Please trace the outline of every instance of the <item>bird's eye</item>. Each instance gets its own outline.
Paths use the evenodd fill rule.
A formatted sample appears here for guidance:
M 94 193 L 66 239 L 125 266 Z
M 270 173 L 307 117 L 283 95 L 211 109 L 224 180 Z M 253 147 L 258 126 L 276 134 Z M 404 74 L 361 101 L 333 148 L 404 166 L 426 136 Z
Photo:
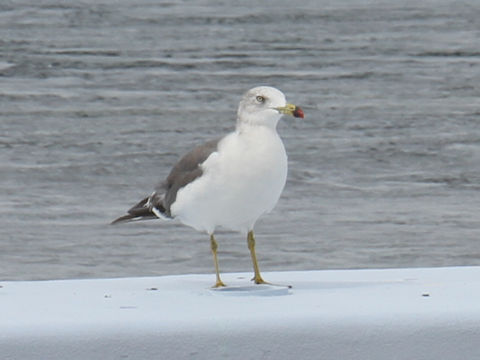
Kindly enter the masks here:
M 257 96 L 256 99 L 256 101 L 260 103 L 264 103 L 265 102 L 265 98 L 262 96 Z

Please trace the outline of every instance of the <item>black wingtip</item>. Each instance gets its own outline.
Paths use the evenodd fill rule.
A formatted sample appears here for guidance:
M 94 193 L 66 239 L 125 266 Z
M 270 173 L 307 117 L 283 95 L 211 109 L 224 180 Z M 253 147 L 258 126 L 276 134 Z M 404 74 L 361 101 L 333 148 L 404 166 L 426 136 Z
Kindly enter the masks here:
M 132 214 L 128 214 L 123 216 L 122 216 L 114 220 L 109 224 L 112 225 L 113 225 L 124 222 L 127 222 L 131 220 L 137 216 L 130 215 Z
M 113 225 L 120 223 L 141 220 L 158 219 L 159 217 L 151 210 L 154 209 L 158 212 L 156 213 L 164 214 L 168 218 L 170 217 L 166 212 L 161 199 L 154 199 L 155 203 L 155 207 L 150 206 L 150 197 L 146 197 L 128 210 L 128 214 L 120 217 L 112 221 L 110 224 Z

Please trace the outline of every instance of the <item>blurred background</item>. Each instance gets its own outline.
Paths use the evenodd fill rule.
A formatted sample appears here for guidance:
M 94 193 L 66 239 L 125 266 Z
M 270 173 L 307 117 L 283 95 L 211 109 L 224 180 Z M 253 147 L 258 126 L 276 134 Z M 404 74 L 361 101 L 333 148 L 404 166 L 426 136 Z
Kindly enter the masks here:
M 289 155 L 289 174 L 286 188 L 275 210 L 256 223 L 257 250 L 262 271 L 325 269 L 480 265 L 480 101 L 480 7 L 472 1 L 314 0 L 259 2 L 194 1 L 106 0 L 55 1 L 51 0 L 5 0 L 0 3 L 0 280 L 16 280 L 143 276 L 190 273 L 214 273 L 208 237 L 174 221 L 156 221 L 110 226 L 111 221 L 153 190 L 183 153 L 193 146 L 234 129 L 238 101 L 247 89 L 261 84 L 281 88 L 289 101 L 303 107 L 306 119 L 283 118 L 278 129 Z M 252 271 L 245 237 L 224 231 L 217 233 L 221 272 Z

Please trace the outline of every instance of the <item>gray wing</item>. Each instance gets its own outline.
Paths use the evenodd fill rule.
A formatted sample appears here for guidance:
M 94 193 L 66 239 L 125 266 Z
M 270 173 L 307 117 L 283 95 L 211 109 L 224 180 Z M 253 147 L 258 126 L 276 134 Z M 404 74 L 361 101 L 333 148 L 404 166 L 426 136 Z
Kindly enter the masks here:
M 197 178 L 201 176 L 203 172 L 200 166 L 212 153 L 216 151 L 220 139 L 215 139 L 196 147 L 188 153 L 182 157 L 172 169 L 166 180 L 156 187 L 155 191 L 150 196 L 145 198 L 128 210 L 128 214 L 118 218 L 111 223 L 114 224 L 133 220 L 150 219 L 163 216 L 168 218 L 172 218 L 170 209 L 172 204 L 175 202 L 178 190 L 192 182 Z
M 166 180 L 156 191 L 156 193 L 164 191 L 164 198 L 162 203 L 167 216 L 171 217 L 170 208 L 175 201 L 178 190 L 197 179 L 203 172 L 200 166 L 211 154 L 217 150 L 218 143 L 221 139 L 214 139 L 202 145 L 198 146 L 188 153 L 174 166 Z

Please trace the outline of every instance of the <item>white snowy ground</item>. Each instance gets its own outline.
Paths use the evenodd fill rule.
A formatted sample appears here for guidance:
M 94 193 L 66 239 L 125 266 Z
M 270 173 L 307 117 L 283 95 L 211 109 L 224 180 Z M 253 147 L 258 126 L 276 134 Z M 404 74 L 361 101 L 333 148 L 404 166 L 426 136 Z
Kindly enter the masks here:
M 222 290 L 209 289 L 214 281 L 214 275 L 195 275 L 116 279 L 24 282 L 0 282 L 0 359 L 186 359 L 333 359 L 337 360 L 356 359 L 409 359 L 480 359 L 480 267 L 377 270 L 354 270 L 264 273 L 264 278 L 272 282 L 293 285 L 292 289 L 281 287 L 250 285 L 250 274 L 223 274 L 223 280 L 230 286 Z

